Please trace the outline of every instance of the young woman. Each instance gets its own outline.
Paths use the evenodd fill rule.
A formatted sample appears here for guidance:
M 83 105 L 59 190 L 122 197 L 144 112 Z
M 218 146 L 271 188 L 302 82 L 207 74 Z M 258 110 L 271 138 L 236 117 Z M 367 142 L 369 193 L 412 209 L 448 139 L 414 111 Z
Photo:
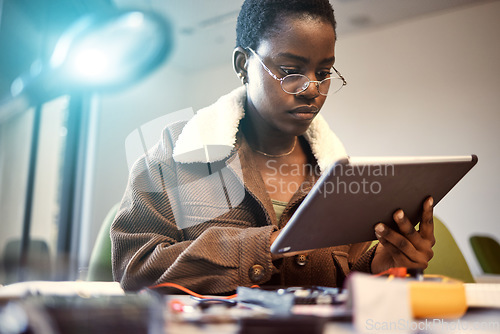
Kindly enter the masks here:
M 335 58 L 336 24 L 329 0 L 246 0 L 243 5 L 237 21 L 237 45 L 233 54 L 233 67 L 244 85 L 201 110 L 190 121 L 167 126 L 159 143 L 135 165 L 119 212 L 112 227 L 114 277 L 129 291 L 165 282 L 177 283 L 201 293 L 216 294 L 234 291 L 238 286 L 263 285 L 298 286 L 312 285 L 339 286 L 350 271 L 355 270 L 377 273 L 394 266 L 425 268 L 432 257 L 432 247 L 434 243 L 431 197 L 424 202 L 420 231 L 415 230 L 402 211 L 395 212 L 394 219 L 400 228 L 401 234 L 379 223 L 374 230 L 380 243 L 368 250 L 370 243 L 355 244 L 321 249 L 285 257 L 271 255 L 270 246 L 309 191 L 321 172 L 337 159 L 346 156 L 345 150 L 319 113 L 328 95 L 340 89 L 346 81 L 334 67 Z

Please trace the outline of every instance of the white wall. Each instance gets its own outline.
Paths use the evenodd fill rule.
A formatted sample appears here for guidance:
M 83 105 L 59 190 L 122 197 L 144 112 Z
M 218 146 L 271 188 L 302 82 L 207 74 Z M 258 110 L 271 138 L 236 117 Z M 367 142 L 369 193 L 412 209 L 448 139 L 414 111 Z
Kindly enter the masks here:
M 478 274 L 480 269 L 472 253 L 468 240 L 471 234 L 479 233 L 492 234 L 500 241 L 500 223 L 495 213 L 500 199 L 499 151 L 500 135 L 500 41 L 498 34 L 500 30 L 500 1 L 421 18 L 356 35 L 339 37 L 337 48 L 338 67 L 346 77 L 348 85 L 342 93 L 329 100 L 323 111 L 351 155 L 462 155 L 474 153 L 480 158 L 478 164 L 435 209 L 435 214 L 442 219 L 451 231 L 463 252 L 474 274 Z
M 322 112 L 343 141 L 351 155 L 440 155 L 476 153 L 479 157 L 479 165 L 436 207 L 436 214 L 444 220 L 457 240 L 474 274 L 479 274 L 480 270 L 471 252 L 467 237 L 474 233 L 490 233 L 500 240 L 500 230 L 495 213 L 500 191 L 500 177 L 496 171 L 500 163 L 497 146 L 500 141 L 500 93 L 500 48 L 498 36 L 500 29 L 500 2 L 492 2 L 426 17 L 353 35 L 339 36 L 337 47 L 337 68 L 346 76 L 348 83 L 346 89 L 328 101 Z M 220 95 L 239 85 L 230 63 L 229 49 L 227 65 L 195 72 L 177 71 L 168 65 L 132 89 L 122 93 L 103 97 L 96 157 L 93 204 L 89 225 L 91 237 L 84 246 L 85 252 L 89 252 L 101 221 L 114 203 L 120 200 L 126 185 L 127 171 L 124 143 L 126 136 L 139 126 L 160 116 L 188 107 L 197 109 L 212 102 Z M 200 49 L 200 62 L 204 54 Z

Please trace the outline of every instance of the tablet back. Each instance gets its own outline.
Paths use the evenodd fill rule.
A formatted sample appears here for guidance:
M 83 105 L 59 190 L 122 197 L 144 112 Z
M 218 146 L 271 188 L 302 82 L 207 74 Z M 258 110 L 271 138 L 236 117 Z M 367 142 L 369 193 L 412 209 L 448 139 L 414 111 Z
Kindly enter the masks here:
M 373 228 L 378 222 L 382 222 L 397 230 L 397 226 L 391 217 L 396 210 L 403 209 L 405 213 L 415 225 L 419 222 L 424 200 L 429 196 L 433 197 L 435 206 L 477 162 L 477 157 L 473 155 L 456 157 L 406 157 L 384 158 L 352 158 L 335 163 L 323 174 L 272 245 L 271 252 L 276 254 L 349 244 L 376 239 Z

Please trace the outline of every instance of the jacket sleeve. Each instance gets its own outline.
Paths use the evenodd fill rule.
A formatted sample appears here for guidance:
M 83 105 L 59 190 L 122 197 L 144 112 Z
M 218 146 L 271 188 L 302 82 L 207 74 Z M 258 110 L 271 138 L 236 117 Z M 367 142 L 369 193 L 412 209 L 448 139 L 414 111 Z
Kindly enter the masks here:
M 371 273 L 371 265 L 378 243 L 371 247 L 371 242 L 365 242 L 361 243 L 352 245 L 350 255 L 350 263 L 351 271 L 359 271 L 369 273 Z
M 176 179 L 175 169 L 167 164 L 157 168 L 158 162 L 151 162 L 144 158 L 137 162 L 132 171 L 122 203 L 111 229 L 113 274 L 115 280 L 119 281 L 125 290 L 135 290 L 165 282 L 176 283 L 200 293 L 213 294 L 233 291 L 238 286 L 248 286 L 268 281 L 275 270 L 269 250 L 271 233 L 278 228 L 271 226 L 249 227 L 218 220 L 217 223 L 206 222 L 201 234 L 195 238 L 188 236 L 176 223 L 172 209 L 177 207 L 175 198 L 169 197 L 163 187 L 172 187 L 171 181 Z M 259 265 L 264 269 L 258 280 L 251 280 L 249 273 L 254 265 Z

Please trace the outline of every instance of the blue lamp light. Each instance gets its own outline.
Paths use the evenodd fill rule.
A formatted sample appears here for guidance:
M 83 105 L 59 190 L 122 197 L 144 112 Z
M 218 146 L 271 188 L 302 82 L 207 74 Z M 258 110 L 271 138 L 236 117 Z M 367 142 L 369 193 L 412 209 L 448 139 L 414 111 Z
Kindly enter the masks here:
M 117 12 L 94 14 L 83 17 L 76 22 L 59 38 L 49 62 L 44 64 L 40 61 L 36 61 L 29 72 L 15 79 L 11 86 L 11 93 L 13 98 L 26 94 L 33 102 L 41 102 L 49 100 L 57 96 L 75 91 L 82 92 L 89 92 L 118 90 L 136 82 L 147 75 L 165 60 L 172 48 L 172 34 L 171 27 L 159 15 L 137 11 L 119 11 Z

